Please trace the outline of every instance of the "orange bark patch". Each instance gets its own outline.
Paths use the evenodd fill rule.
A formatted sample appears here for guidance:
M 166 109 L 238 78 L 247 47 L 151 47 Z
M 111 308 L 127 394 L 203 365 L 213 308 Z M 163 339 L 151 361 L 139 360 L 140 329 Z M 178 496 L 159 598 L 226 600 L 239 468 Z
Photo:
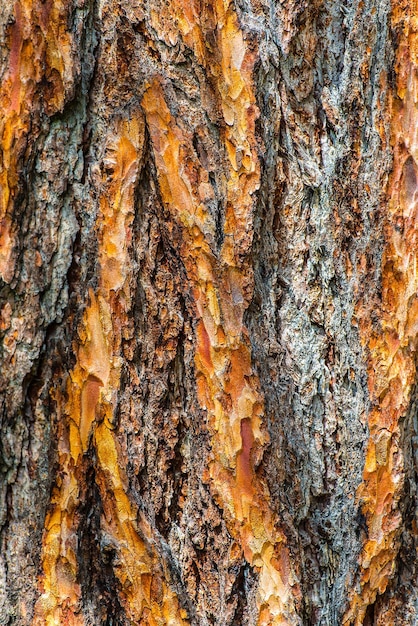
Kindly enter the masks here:
M 254 438 L 251 426 L 251 423 L 249 419 L 243 419 L 241 422 L 241 434 L 242 448 L 237 459 L 237 491 L 244 496 L 254 498 L 253 487 L 253 479 L 254 475 L 253 464 L 251 457 L 251 452 L 254 442 Z

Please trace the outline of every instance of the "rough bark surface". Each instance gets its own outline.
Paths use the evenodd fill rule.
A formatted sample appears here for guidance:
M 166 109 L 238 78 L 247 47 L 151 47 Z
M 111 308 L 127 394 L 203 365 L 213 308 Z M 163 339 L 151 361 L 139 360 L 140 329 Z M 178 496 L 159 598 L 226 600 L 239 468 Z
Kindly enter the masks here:
M 418 6 L 416 0 L 294 1 L 244 0 L 3 0 L 0 10 L 0 340 L 0 625 L 179 625 L 204 626 L 331 625 L 410 625 L 418 623 L 417 488 L 418 209 L 416 200 L 418 155 Z

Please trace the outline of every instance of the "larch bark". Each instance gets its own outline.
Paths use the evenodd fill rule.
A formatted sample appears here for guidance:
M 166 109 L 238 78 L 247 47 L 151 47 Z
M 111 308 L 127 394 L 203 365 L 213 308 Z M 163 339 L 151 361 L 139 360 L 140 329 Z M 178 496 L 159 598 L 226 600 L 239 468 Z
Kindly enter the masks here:
M 417 170 L 418 162 L 418 5 L 416 0 L 282 0 L 3 0 L 0 12 L 0 392 L 0 625 L 272 626 L 277 625 L 373 626 L 418 624 L 417 414 L 418 282 Z

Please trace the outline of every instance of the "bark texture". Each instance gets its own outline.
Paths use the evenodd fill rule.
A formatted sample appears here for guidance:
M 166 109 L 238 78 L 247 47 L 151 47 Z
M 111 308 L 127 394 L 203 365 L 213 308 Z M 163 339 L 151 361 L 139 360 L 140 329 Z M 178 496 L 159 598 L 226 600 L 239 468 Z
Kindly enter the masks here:
M 417 205 L 418 126 L 418 6 L 416 0 L 282 0 L 3 0 L 0 10 L 0 343 L 0 625 L 274 626 L 278 625 L 371 626 L 418 624 L 417 489 L 418 210 Z

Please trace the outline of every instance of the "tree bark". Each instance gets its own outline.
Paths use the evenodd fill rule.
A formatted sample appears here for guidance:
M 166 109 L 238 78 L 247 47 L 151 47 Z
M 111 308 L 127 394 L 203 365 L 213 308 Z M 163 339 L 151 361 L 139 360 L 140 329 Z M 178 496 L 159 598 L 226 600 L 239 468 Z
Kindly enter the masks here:
M 299 1 L 236 0 L 3 0 L 0 12 L 0 143 L 0 403 L 0 625 L 189 625 L 193 626 L 342 625 L 410 625 L 418 623 L 417 436 L 416 353 L 418 345 L 418 211 L 416 199 L 418 155 L 417 2 L 410 0 Z

